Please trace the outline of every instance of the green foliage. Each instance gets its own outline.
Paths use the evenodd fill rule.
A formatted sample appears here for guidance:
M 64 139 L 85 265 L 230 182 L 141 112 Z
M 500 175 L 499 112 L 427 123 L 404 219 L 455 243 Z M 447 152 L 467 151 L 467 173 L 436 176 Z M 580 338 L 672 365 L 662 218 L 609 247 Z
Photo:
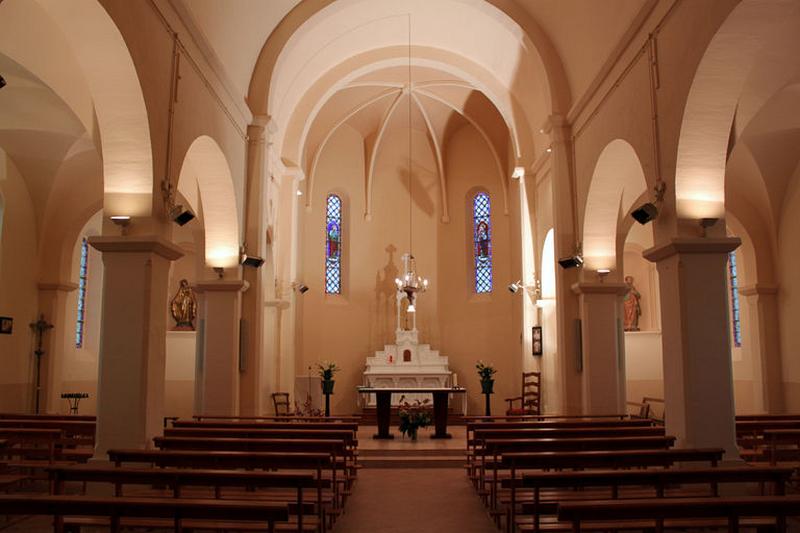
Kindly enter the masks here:
M 494 375 L 497 371 L 493 366 L 485 364 L 483 361 L 479 361 L 476 365 L 477 370 L 481 381 L 487 381 L 492 380 Z
M 416 440 L 418 429 L 427 427 L 431 424 L 432 420 L 431 412 L 428 406 L 430 400 L 426 399 L 422 401 L 416 400 L 412 403 L 405 401 L 405 396 L 402 396 L 400 402 L 399 416 L 400 420 L 399 429 L 404 436 L 407 434 L 414 440 Z
M 333 379 L 334 374 L 340 370 L 335 363 L 324 361 L 317 365 L 320 378 L 325 381 L 329 381 Z

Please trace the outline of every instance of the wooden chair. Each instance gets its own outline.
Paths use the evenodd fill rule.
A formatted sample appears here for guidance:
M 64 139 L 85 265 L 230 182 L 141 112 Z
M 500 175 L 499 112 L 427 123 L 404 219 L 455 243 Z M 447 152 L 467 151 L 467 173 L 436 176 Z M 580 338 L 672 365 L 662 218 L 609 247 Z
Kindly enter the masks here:
M 541 372 L 528 372 L 522 374 L 522 383 L 521 396 L 504 399 L 508 404 L 506 415 L 541 415 Z M 515 408 L 514 402 L 520 402 L 520 406 Z
M 281 392 L 277 392 L 271 394 L 276 416 L 285 415 L 289 415 L 290 413 L 289 393 Z

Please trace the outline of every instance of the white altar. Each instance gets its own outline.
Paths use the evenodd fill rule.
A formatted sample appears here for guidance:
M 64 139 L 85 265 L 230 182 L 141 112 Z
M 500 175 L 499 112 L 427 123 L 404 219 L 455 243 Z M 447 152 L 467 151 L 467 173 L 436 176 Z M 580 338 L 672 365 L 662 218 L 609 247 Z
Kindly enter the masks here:
M 397 279 L 397 320 L 395 344 L 385 345 L 383 351 L 377 351 L 374 356 L 367 357 L 363 380 L 365 386 L 379 388 L 396 388 L 405 387 L 436 388 L 457 386 L 456 376 L 449 368 L 447 357 L 441 355 L 427 344 L 420 344 L 416 321 L 415 303 L 417 292 L 423 292 L 427 286 L 427 282 L 422 279 L 418 289 L 411 291 L 408 287 L 410 279 L 416 276 L 413 258 L 406 254 L 403 258 L 406 273 L 403 280 Z M 407 394 L 406 399 L 410 401 L 417 399 L 430 399 L 430 395 L 422 394 Z M 366 406 L 375 406 L 375 395 L 365 395 Z M 400 395 L 392 395 L 392 405 L 399 405 Z

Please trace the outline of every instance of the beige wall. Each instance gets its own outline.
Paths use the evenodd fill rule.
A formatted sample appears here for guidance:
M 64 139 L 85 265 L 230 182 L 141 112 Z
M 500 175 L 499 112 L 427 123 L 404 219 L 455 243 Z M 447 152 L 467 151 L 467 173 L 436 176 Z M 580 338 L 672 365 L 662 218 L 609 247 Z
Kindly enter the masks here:
M 33 350 L 33 337 L 28 324 L 36 319 L 38 297 L 35 270 L 37 246 L 36 230 L 37 226 L 32 203 L 25 182 L 13 162 L 0 149 L 0 193 L 4 200 L 2 235 L 0 242 L 0 315 L 14 318 L 13 335 L 0 335 L 0 357 L 3 370 L 0 374 L 0 411 L 24 411 L 31 410 L 34 359 Z
M 372 221 L 364 221 L 364 173 L 363 138 L 345 125 L 334 135 L 322 156 L 316 178 L 311 209 L 302 213 L 301 280 L 312 289 L 301 298 L 300 319 L 301 342 L 296 368 L 299 375 L 319 360 L 334 360 L 343 370 L 337 377 L 337 392 L 332 399 L 334 412 L 351 412 L 357 408 L 354 387 L 361 382 L 366 357 L 394 340 L 395 316 L 394 280 L 402 267 L 400 256 L 408 250 L 409 215 L 407 181 L 407 128 L 388 131 L 375 172 Z M 479 359 L 495 364 L 498 369 L 494 409 L 501 409 L 502 398 L 517 393 L 520 365 L 519 327 L 513 327 L 511 294 L 504 288 L 511 280 L 511 249 L 512 230 L 509 217 L 503 214 L 502 191 L 491 155 L 476 131 L 466 127 L 453 134 L 447 147 L 446 171 L 451 222 L 441 224 L 441 208 L 435 162 L 426 139 L 419 131 L 414 131 L 413 218 L 413 249 L 419 273 L 430 279 L 431 289 L 419 298 L 418 325 L 421 340 L 450 358 L 450 368 L 458 374 L 459 383 L 469 388 L 469 410 L 476 413 L 481 398 L 473 364 Z M 494 256 L 494 291 L 489 295 L 475 295 L 472 283 L 471 224 L 468 199 L 480 187 L 491 194 Z M 330 191 L 340 194 L 345 202 L 343 270 L 343 292 L 341 296 L 325 295 L 323 283 L 325 198 Z
M 800 264 L 800 205 L 800 166 L 795 172 L 785 196 L 779 234 L 779 291 L 778 298 L 781 317 L 781 349 L 783 360 L 782 371 L 785 394 L 785 407 L 788 412 L 797 412 L 800 408 L 800 339 L 796 325 L 800 322 L 800 276 L 798 276 L 798 264 Z

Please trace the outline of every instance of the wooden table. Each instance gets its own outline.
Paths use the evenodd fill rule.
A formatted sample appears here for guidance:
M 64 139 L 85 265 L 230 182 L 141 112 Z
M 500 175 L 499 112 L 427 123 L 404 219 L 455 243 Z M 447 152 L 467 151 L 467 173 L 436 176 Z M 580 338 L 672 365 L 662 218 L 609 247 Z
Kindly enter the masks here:
M 375 393 L 376 397 L 376 405 L 378 432 L 373 438 L 378 439 L 392 439 L 393 435 L 389 431 L 391 416 L 391 394 L 414 394 L 431 393 L 433 397 L 433 405 L 435 433 L 431 438 L 452 438 L 447 432 L 448 400 L 450 394 L 466 394 L 466 389 L 462 387 L 442 388 L 399 387 L 395 388 L 363 387 L 357 387 L 358 393 L 363 394 Z

